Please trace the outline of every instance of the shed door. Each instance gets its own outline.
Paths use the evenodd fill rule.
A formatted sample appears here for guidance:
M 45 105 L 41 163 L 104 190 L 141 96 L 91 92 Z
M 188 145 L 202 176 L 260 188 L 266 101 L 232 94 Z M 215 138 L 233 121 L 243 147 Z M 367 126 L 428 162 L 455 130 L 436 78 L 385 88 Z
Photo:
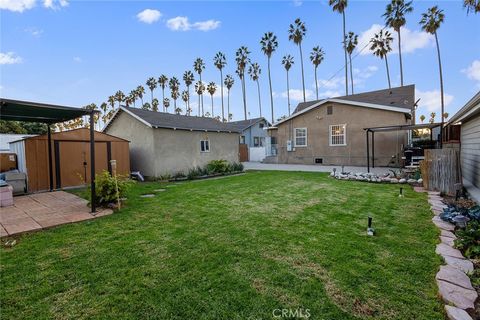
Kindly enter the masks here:
M 55 160 L 57 167 L 57 188 L 74 186 L 78 186 L 90 182 L 90 146 L 89 142 L 77 141 L 56 141 Z M 107 142 L 95 142 L 95 168 L 97 174 L 105 170 L 108 170 L 108 161 Z

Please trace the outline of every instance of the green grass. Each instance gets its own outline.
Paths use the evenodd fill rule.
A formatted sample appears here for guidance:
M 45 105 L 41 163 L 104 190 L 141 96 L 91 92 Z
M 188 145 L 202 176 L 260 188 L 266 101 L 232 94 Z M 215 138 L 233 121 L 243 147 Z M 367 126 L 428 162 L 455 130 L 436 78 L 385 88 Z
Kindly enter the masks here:
M 2 319 L 108 319 L 271 319 L 274 309 L 308 309 L 312 319 L 442 319 L 443 315 L 434 278 L 441 261 L 434 251 L 438 233 L 432 222 L 425 194 L 420 194 L 407 187 L 405 198 L 397 198 L 399 185 L 383 185 L 333 180 L 325 174 L 292 172 L 251 172 L 244 175 L 176 184 L 144 183 L 136 185 L 129 194 L 127 207 L 110 216 L 23 236 L 15 247 L 1 250 L 1 285 L 0 306 Z M 367 215 L 372 215 L 377 234 L 374 238 L 366 236 Z M 138 196 L 166 186 L 167 191 L 158 193 L 155 198 L 142 198 Z

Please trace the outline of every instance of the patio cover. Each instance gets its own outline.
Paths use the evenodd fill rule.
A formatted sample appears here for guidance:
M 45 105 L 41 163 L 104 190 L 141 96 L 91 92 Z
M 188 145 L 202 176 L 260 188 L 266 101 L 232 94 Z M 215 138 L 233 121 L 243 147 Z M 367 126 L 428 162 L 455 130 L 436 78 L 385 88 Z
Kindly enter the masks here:
M 50 124 L 68 121 L 84 116 L 90 116 L 90 133 L 91 177 L 91 207 L 92 213 L 96 211 L 95 202 L 95 157 L 94 124 L 94 114 L 98 112 L 97 110 L 92 110 L 34 102 L 25 101 L 0 98 L 0 120 L 28 122 L 40 122 L 48 125 L 48 147 L 50 190 L 53 191 L 53 180 L 51 134 Z

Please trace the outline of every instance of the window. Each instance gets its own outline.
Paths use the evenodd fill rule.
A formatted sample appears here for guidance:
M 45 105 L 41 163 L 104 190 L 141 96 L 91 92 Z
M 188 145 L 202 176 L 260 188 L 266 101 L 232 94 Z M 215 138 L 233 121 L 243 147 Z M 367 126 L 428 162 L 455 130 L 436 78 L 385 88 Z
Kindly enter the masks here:
M 266 138 L 262 137 L 254 137 L 253 140 L 254 147 L 263 147 L 264 143 L 264 139 Z
M 295 147 L 306 147 L 307 145 L 307 128 L 295 128 Z
M 245 144 L 245 136 L 240 136 L 240 144 Z
M 262 122 L 260 123 L 259 124 L 259 128 L 264 128 L 264 123 Z
M 332 115 L 333 113 L 333 107 L 332 105 L 328 105 L 327 108 L 327 115 Z
M 330 129 L 330 146 L 346 146 L 346 124 L 342 124 L 340 125 L 331 125 L 329 131 Z
M 200 142 L 201 152 L 210 152 L 210 147 L 209 140 L 201 140 Z

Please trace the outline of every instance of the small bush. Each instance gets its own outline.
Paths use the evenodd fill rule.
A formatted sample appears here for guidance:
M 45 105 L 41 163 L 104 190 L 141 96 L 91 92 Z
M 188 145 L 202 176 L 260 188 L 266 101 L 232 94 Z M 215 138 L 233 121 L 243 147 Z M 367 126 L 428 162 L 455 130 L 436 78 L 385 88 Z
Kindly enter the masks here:
M 117 175 L 117 179 L 111 176 L 108 171 L 103 171 L 102 173 L 95 176 L 95 182 L 96 205 L 104 205 L 118 201 L 117 200 L 117 192 L 116 185 L 118 185 L 118 189 L 119 197 L 121 198 L 125 197 L 126 193 L 131 186 L 136 183 L 125 176 Z M 91 198 L 90 186 L 89 189 L 89 200 L 91 203 Z
M 464 230 L 460 230 L 456 232 L 457 237 L 458 237 L 455 241 L 455 246 L 464 253 L 465 256 L 470 259 L 480 259 L 480 222 L 474 220 L 468 223 L 466 228 Z
M 232 163 L 231 166 L 231 172 L 236 172 L 243 171 L 244 169 L 244 167 L 242 163 Z
M 207 165 L 208 172 L 212 174 L 219 173 L 224 173 L 228 172 L 229 164 L 226 160 L 211 160 Z

